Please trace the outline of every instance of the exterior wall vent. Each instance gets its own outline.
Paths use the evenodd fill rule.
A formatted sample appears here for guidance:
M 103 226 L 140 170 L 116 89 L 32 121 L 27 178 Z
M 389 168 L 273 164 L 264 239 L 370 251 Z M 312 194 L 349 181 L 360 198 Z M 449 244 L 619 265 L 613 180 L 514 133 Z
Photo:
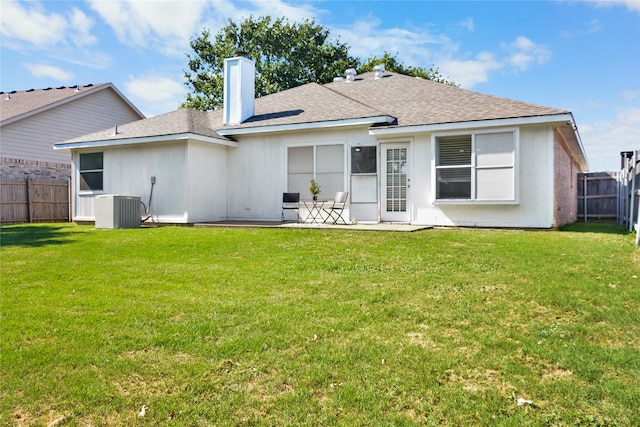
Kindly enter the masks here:
M 224 60 L 223 104 L 224 111 L 223 120 L 224 125 L 233 125 L 240 124 L 250 117 L 254 115 L 255 107 L 255 65 L 253 61 L 239 54 L 233 58 L 228 58 Z

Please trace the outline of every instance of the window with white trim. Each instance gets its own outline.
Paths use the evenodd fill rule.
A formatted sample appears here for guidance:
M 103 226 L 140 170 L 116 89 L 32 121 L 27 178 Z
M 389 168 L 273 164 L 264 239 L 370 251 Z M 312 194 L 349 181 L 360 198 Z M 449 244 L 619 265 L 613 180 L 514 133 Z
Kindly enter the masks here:
M 330 145 L 317 145 L 294 147 L 288 147 L 288 175 L 287 192 L 299 192 L 301 199 L 310 198 L 309 187 L 311 179 L 315 179 L 321 188 L 321 198 L 333 198 L 337 192 L 344 191 L 344 146 L 340 144 L 332 144 Z
M 435 136 L 436 152 L 435 183 L 436 201 L 454 200 L 465 200 L 495 202 L 516 201 L 516 182 L 515 167 L 517 138 L 515 130 L 506 132 L 489 132 L 440 136 Z
M 103 190 L 103 152 L 97 152 L 95 153 L 80 153 L 79 158 L 80 190 L 83 191 L 98 191 Z

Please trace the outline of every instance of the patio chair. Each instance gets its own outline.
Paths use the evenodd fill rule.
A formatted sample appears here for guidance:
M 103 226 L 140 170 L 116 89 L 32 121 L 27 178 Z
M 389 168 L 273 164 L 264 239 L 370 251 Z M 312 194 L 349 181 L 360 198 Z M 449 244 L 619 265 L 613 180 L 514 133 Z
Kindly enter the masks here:
M 342 213 L 347 203 L 348 196 L 349 192 L 337 192 L 334 200 L 332 206 L 328 209 L 323 209 L 323 211 L 327 213 L 327 216 L 323 222 L 324 223 L 330 221 L 334 224 L 338 224 L 338 221 L 342 221 L 343 224 L 347 224 L 345 220 L 342 216 Z
M 285 211 L 293 210 L 296 214 L 296 222 L 299 222 L 300 218 L 299 211 L 300 206 L 299 201 L 300 203 L 300 198 L 299 193 L 288 193 L 284 192 L 282 200 L 282 208 L 281 221 L 285 223 Z

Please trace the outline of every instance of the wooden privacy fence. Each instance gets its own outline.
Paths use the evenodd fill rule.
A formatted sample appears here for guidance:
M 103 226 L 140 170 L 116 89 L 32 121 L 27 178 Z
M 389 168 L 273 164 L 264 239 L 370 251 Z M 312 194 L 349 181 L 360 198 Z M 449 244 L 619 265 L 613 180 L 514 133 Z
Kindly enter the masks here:
M 61 180 L 0 178 L 0 223 L 7 224 L 44 222 L 70 222 L 70 184 L 68 180 Z
M 619 191 L 618 172 L 596 172 L 594 173 L 586 173 L 578 175 L 578 207 L 577 205 L 578 220 L 586 221 L 610 221 L 615 222 L 618 218 L 618 203 Z
M 638 228 L 640 204 L 640 150 L 630 152 L 622 152 L 622 170 L 615 172 L 597 172 L 578 174 L 578 220 L 587 221 L 615 221 L 631 230 Z

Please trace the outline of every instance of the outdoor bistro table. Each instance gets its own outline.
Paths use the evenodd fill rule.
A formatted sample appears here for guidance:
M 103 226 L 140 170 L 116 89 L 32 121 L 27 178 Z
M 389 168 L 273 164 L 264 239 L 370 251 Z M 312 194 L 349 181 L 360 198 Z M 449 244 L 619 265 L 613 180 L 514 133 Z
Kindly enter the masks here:
M 303 200 L 302 202 L 307 210 L 308 210 L 308 214 L 305 218 L 304 222 L 319 223 L 323 223 L 324 219 L 322 216 L 322 209 L 326 201 L 322 200 Z

